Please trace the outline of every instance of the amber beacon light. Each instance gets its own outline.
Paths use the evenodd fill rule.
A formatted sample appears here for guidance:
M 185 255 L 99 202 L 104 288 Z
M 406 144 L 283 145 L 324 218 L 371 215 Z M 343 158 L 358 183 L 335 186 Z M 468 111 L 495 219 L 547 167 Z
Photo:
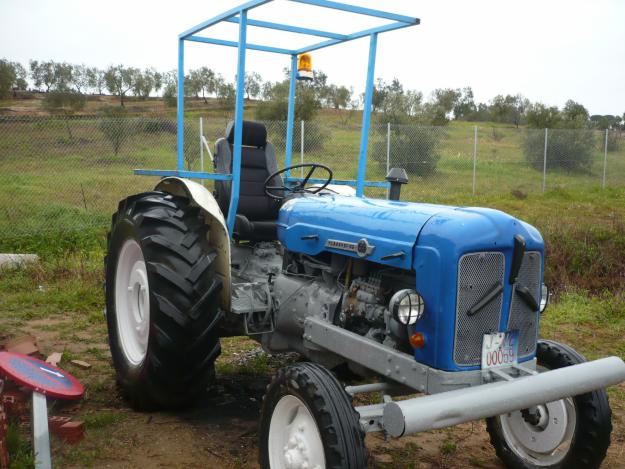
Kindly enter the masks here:
M 312 62 L 312 58 L 311 54 L 303 53 L 298 56 L 298 74 L 297 78 L 301 80 L 312 80 L 313 78 Z

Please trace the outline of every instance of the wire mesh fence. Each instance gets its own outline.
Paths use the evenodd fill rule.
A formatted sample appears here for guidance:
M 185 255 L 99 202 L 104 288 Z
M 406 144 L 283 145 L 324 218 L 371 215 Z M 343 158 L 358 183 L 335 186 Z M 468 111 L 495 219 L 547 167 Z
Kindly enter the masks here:
M 59 232 L 90 227 L 106 227 L 119 200 L 130 194 L 152 189 L 158 178 L 133 175 L 132 169 L 176 169 L 176 123 L 174 118 L 99 118 L 1 117 L 0 122 L 0 237 L 10 237 L 53 230 Z M 599 131 L 587 129 L 538 130 L 466 125 L 444 127 L 425 127 L 390 125 L 374 125 L 370 128 L 366 180 L 382 181 L 390 168 L 399 166 L 407 170 L 410 182 L 402 191 L 402 199 L 416 201 L 449 202 L 475 195 L 526 194 L 561 188 L 589 189 L 598 187 L 625 186 L 625 136 L 618 131 Z M 329 166 L 337 179 L 356 179 L 361 135 L 359 126 L 320 121 L 295 123 L 291 164 L 318 162 Z M 194 119 L 185 121 L 185 169 L 196 171 L 211 171 L 215 140 L 224 136 L 227 119 Z M 268 139 L 275 145 L 279 168 L 284 166 L 286 122 L 266 122 Z M 365 193 L 371 197 L 386 197 L 385 190 L 370 188 Z

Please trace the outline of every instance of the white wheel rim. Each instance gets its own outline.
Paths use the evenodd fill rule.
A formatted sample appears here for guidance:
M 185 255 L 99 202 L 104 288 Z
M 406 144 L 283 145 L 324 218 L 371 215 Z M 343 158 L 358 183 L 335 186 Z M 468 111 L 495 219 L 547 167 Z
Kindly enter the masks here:
M 512 412 L 499 417 L 504 438 L 512 451 L 521 459 L 536 466 L 550 466 L 560 463 L 566 456 L 570 448 L 576 424 L 576 409 L 572 398 L 566 398 L 561 400 L 533 407 L 528 410 L 537 417 L 536 421 L 530 422 L 523 415 L 521 411 Z
M 273 411 L 270 423 L 268 441 L 268 450 L 270 466 L 273 469 L 325 469 L 325 455 L 319 430 L 313 416 L 306 405 L 298 397 L 291 395 L 285 395 L 278 402 Z
M 149 286 L 146 265 L 140 245 L 133 239 L 128 239 L 124 243 L 120 251 L 117 263 L 115 286 L 115 311 L 117 322 L 118 336 L 124 356 L 129 363 L 136 366 L 143 362 L 147 349 L 149 333 L 149 318 L 150 314 Z

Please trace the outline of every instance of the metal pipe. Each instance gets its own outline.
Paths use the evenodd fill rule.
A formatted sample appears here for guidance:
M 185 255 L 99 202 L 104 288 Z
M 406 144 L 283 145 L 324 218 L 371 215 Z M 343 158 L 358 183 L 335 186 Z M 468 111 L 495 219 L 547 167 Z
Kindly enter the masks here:
M 35 467 L 38 469 L 52 469 L 49 435 L 47 403 L 46 396 L 38 392 L 34 391 L 32 395 L 32 423 L 33 443 L 35 455 Z
M 606 185 L 606 178 L 607 164 L 608 142 L 608 134 L 609 130 L 607 128 L 605 131 L 604 158 L 603 171 L 602 185 L 602 188 L 605 189 Z
M 200 172 L 204 172 L 204 155 L 203 134 L 203 119 L 201 116 L 199 119 L 200 140 L 199 145 L 200 143 Z
M 390 169 L 390 155 L 391 135 L 391 122 L 387 123 L 387 138 L 386 159 L 386 174 L 388 174 Z
M 186 38 L 220 22 L 239 14 L 243 10 L 247 12 L 249 10 L 270 2 L 272 0 L 253 0 L 241 5 L 240 5 L 230 10 L 216 16 L 193 27 L 183 32 L 178 36 L 182 39 Z
M 340 34 L 332 32 L 289 25 L 257 20 L 248 19 L 248 25 L 257 27 L 283 31 L 307 35 L 317 36 L 322 37 L 340 40 L 345 40 L 349 37 L 344 34 Z M 225 19 L 224 21 L 232 23 L 238 23 L 240 19 L 236 16 Z
M 368 138 L 370 123 L 372 100 L 373 92 L 377 42 L 377 33 L 370 35 L 370 43 L 368 65 L 367 78 L 365 90 L 365 97 L 364 102 L 361 135 L 360 152 L 356 186 L 356 197 L 363 197 L 364 193 L 364 182 L 366 174 L 366 165 L 368 145 Z
M 233 149 L 231 195 L 227 223 L 229 233 L 231 237 L 233 233 L 235 219 L 237 211 L 239 196 L 242 145 L 243 125 L 243 117 L 244 109 L 243 104 L 244 90 L 247 28 L 247 10 L 241 10 L 240 15 L 237 78 L 236 98 L 235 107 L 235 129 Z
M 293 54 L 291 58 L 291 71 L 289 89 L 289 95 L 287 117 L 287 126 L 285 152 L 285 168 L 291 166 L 293 138 L 293 131 L 295 115 L 296 84 L 297 76 L 297 55 Z M 285 176 L 287 179 L 290 175 L 290 171 L 286 171 Z
M 348 394 L 352 395 L 360 393 L 367 393 L 387 391 L 393 388 L 388 383 L 382 382 L 377 383 L 369 383 L 361 385 L 349 386 L 345 387 L 345 390 Z
M 301 120 L 300 144 L 300 164 L 304 165 L 304 145 L 305 131 L 305 127 L 304 120 Z M 302 166 L 300 173 L 301 173 L 300 177 L 304 178 L 304 169 Z
M 476 170 L 477 150 L 477 146 L 478 130 L 477 126 L 474 126 L 474 135 L 473 158 L 473 175 L 472 182 L 472 195 L 474 196 L 476 192 Z
M 190 36 L 186 38 L 187 41 L 203 43 L 223 46 L 230 47 L 238 47 L 238 43 L 235 41 L 230 41 L 221 39 L 196 36 Z M 287 55 L 293 55 L 296 51 L 288 49 L 274 47 L 248 43 L 246 46 L 247 49 L 271 53 L 277 53 Z
M 548 129 L 546 128 L 545 130 L 544 147 L 543 169 L 542 193 L 544 193 L 546 189 L 546 179 L 547 163 L 547 159 L 548 137 Z
M 385 406 L 383 416 L 385 430 L 394 437 L 433 429 L 437 429 L 472 421 L 496 416 L 568 397 L 575 396 L 620 383 L 625 380 L 625 363 L 619 358 L 614 356 L 512 380 L 488 384 L 390 403 Z
M 389 121 L 387 124 L 387 138 L 386 159 L 386 173 L 388 176 L 390 169 L 390 155 L 391 133 L 391 124 Z M 387 199 L 389 199 L 390 192 L 390 188 L 386 190 L 387 194 Z
M 177 108 L 177 170 L 184 170 L 184 39 L 178 39 L 178 85 Z
M 410 24 L 414 24 L 417 19 L 415 18 L 379 10 L 341 3 L 327 0 L 290 0 L 298 3 L 302 3 L 338 10 L 342 10 L 347 12 L 376 17 Z

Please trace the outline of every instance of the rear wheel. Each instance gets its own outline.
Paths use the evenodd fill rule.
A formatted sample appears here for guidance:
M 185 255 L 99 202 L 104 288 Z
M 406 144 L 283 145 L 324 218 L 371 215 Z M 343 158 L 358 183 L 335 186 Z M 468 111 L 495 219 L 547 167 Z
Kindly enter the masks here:
M 113 217 L 112 229 L 108 241 L 108 254 L 105 261 L 107 321 L 110 346 L 119 384 L 133 406 L 140 409 L 163 407 L 173 408 L 188 405 L 203 391 L 214 374 L 214 362 L 220 352 L 217 326 L 221 317 L 218 306 L 221 283 L 214 273 L 213 264 L 217 254 L 208 244 L 205 226 L 198 208 L 190 205 L 187 199 L 160 192 L 151 192 L 133 196 L 120 202 L 118 211 Z
M 364 442 L 364 434 L 360 426 L 359 417 L 351 403 L 351 399 L 330 371 L 319 365 L 310 363 L 303 363 L 280 369 L 268 387 L 263 403 L 260 425 L 260 466 L 266 469 L 323 469 L 327 468 L 356 469 L 367 467 L 367 454 Z
M 602 390 L 597 390 L 590 393 L 572 397 L 495 417 L 487 420 L 487 428 L 497 454 L 507 466 L 515 469 L 556 468 L 579 468 L 589 469 L 598 468 L 605 457 L 610 443 L 611 426 L 611 414 L 606 392 Z M 545 371 L 564 367 L 584 362 L 584 357 L 568 346 L 551 341 L 540 341 L 537 350 L 537 363 L 539 370 Z

